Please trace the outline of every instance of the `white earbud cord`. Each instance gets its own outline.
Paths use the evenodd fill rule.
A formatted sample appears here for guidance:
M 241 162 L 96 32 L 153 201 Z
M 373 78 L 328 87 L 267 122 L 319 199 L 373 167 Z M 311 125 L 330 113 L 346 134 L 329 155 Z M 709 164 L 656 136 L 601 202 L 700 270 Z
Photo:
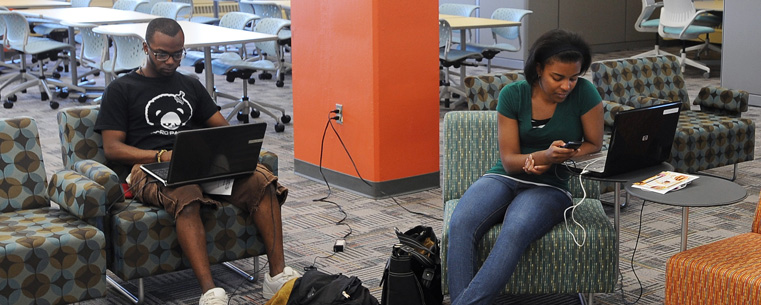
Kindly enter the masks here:
M 587 194 L 583 184 L 582 177 L 587 172 L 587 168 L 599 160 L 594 160 L 585 166 L 582 171 L 579 175 L 579 183 L 582 189 L 583 195 L 582 199 L 577 203 L 569 207 L 564 210 L 564 214 L 565 226 L 567 231 L 573 238 L 574 242 L 577 246 L 581 247 L 585 244 L 586 238 L 587 233 L 585 228 L 576 220 L 574 215 L 575 209 L 585 201 Z M 570 208 L 571 212 L 571 218 L 574 223 L 582 230 L 583 234 L 583 238 L 580 244 L 575 235 L 570 229 L 568 225 L 567 213 Z

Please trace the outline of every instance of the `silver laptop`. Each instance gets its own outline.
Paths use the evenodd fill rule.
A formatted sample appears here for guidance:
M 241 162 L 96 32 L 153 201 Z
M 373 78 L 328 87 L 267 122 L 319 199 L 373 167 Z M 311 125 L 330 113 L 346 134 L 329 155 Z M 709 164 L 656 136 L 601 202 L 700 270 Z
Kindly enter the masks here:
M 606 177 L 620 174 L 639 169 L 657 165 L 667 160 L 670 156 L 682 104 L 681 102 L 674 102 L 619 112 L 616 116 L 613 128 L 613 133 L 608 146 L 608 150 L 572 159 L 566 163 L 572 171 L 579 173 L 586 169 L 585 175 L 596 177 Z
M 257 123 L 255 124 L 243 124 L 183 131 L 177 133 L 172 153 L 171 161 L 141 165 L 141 169 L 162 183 L 166 186 L 176 186 L 193 183 L 198 183 L 251 174 L 256 170 L 266 128 L 266 123 Z

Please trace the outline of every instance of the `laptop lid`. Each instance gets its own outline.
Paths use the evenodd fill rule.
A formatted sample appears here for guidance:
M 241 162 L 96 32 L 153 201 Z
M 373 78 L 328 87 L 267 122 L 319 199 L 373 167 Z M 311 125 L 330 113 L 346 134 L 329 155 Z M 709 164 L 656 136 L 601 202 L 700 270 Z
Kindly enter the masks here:
M 233 177 L 252 173 L 256 170 L 266 128 L 266 123 L 258 123 L 254 124 L 242 124 L 177 132 L 166 181 L 161 181 L 167 186 L 174 186 L 192 183 L 198 183 Z M 144 166 L 148 173 L 155 177 L 150 171 L 152 163 Z
M 604 170 L 600 172 L 589 172 L 588 175 L 598 177 L 606 177 L 620 174 L 635 170 L 657 165 L 667 160 L 670 156 L 682 104 L 678 102 L 656 105 L 619 112 L 615 118 L 613 132 L 606 156 Z

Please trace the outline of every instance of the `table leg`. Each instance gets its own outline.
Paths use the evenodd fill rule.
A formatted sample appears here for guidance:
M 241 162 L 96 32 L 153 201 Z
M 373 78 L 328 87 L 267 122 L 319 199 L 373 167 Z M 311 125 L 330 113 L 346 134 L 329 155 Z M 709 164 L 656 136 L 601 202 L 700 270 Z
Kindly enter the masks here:
M 620 271 L 619 268 L 619 260 L 618 258 L 620 254 L 620 198 L 621 182 L 615 182 L 614 185 L 614 226 L 616 234 L 616 264 L 615 262 L 616 272 L 614 272 L 618 275 Z
M 214 18 L 219 18 L 219 5 L 218 1 L 220 0 L 213 0 L 213 14 Z
M 70 74 L 73 86 L 77 86 L 79 82 L 77 70 L 76 47 L 75 34 L 75 30 L 73 26 L 68 26 L 68 36 L 69 42 L 72 47 L 70 54 L 69 62 L 70 68 Z
M 462 51 L 466 50 L 466 30 L 461 28 L 460 33 L 460 47 Z M 457 87 L 464 87 L 463 81 L 466 76 L 466 65 L 462 64 L 460 68 L 460 86 Z M 462 98 L 466 98 L 463 96 L 459 97 Z
M 683 207 L 682 214 L 681 235 L 681 239 L 680 252 L 686 250 L 687 248 L 687 241 L 688 225 L 688 221 L 689 207 Z
M 212 98 L 215 102 L 217 101 L 216 92 L 214 85 L 214 79 L 211 62 L 212 61 L 211 54 L 211 46 L 206 46 L 203 48 L 204 52 L 204 61 L 205 69 L 204 67 L 205 75 L 205 82 L 207 91 Z

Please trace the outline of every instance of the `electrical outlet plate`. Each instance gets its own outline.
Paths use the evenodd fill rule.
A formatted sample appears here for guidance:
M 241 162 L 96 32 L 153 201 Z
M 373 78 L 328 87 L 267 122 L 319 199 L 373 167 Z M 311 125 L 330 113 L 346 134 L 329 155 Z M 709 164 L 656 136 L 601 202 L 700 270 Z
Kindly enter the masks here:
M 342 104 L 336 104 L 335 107 L 336 110 L 338 110 L 338 113 L 335 115 L 338 117 L 337 122 L 340 124 L 344 123 L 343 122 L 343 113 Z

